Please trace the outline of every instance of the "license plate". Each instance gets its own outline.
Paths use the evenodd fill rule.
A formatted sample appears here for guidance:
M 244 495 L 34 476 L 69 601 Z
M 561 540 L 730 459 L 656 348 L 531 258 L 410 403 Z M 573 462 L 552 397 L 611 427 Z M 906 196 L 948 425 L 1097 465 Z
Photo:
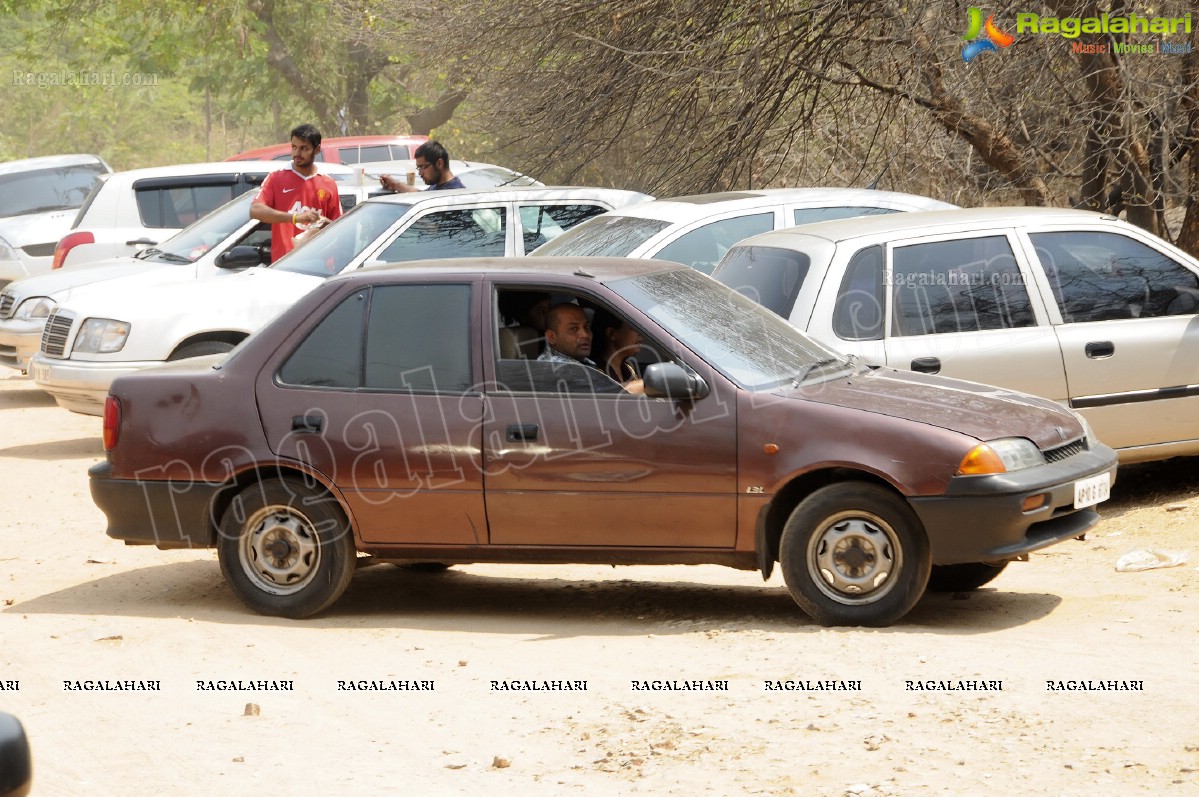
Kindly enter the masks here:
M 47 365 L 39 363 L 35 363 L 31 365 L 31 375 L 34 381 L 47 381 L 50 374 L 50 367 Z
M 1081 508 L 1092 506 L 1106 500 L 1110 497 L 1110 474 L 1104 473 L 1096 476 L 1074 482 L 1074 508 Z

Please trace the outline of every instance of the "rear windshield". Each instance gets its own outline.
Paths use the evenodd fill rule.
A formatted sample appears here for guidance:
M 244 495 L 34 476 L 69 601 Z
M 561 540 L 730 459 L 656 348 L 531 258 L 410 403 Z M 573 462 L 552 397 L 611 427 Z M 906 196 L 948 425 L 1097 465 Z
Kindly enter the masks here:
M 628 256 L 639 246 L 670 225 L 665 221 L 628 216 L 604 214 L 583 223 L 535 250 L 533 255 L 576 256 L 608 256 L 621 257 Z
M 805 253 L 788 249 L 752 246 L 731 248 L 713 274 L 716 280 L 734 289 L 784 318 L 790 317 L 792 307 L 807 276 L 811 265 L 811 258 Z
M 107 169 L 101 163 L 89 163 L 15 173 L 0 177 L 0 217 L 17 216 L 59 210 L 80 208 Z

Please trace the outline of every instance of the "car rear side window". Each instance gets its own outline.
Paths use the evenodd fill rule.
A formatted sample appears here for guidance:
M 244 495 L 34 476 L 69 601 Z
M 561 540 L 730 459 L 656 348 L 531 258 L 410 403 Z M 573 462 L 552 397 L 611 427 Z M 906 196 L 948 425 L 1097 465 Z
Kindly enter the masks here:
M 867 216 L 888 214 L 898 212 L 893 209 L 873 207 L 814 207 L 812 208 L 796 208 L 793 213 L 794 224 L 798 225 L 815 222 Z
M 840 339 L 858 341 L 882 339 L 884 304 L 883 282 L 884 270 L 884 254 L 881 246 L 875 245 L 858 251 L 850 260 L 838 292 L 832 320 L 833 331 Z
M 809 272 L 811 263 L 810 257 L 802 252 L 790 249 L 756 246 L 744 246 L 731 249 L 721 263 L 715 278 L 784 318 L 789 318 L 796 298 Z
M 335 307 L 308 335 L 280 368 L 280 381 L 289 385 L 332 388 L 414 392 L 465 393 L 472 385 L 470 338 L 470 285 L 384 285 L 353 294 Z
M 187 226 L 213 210 L 229 201 L 251 186 L 221 185 L 182 185 L 145 188 L 136 188 L 137 205 L 143 225 L 148 228 L 181 228 Z
M 550 240 L 555 238 L 584 221 L 605 212 L 606 208 L 592 204 L 537 204 L 520 206 L 519 211 L 522 228 L 524 253 L 528 253 Z
M 892 305 L 892 334 L 898 336 L 953 333 L 1033 326 L 1035 322 L 1027 289 L 1006 236 L 1001 235 L 927 243 L 900 247 L 894 249 L 891 279 Z
M 1199 280 L 1193 272 L 1163 253 L 1139 241 L 1117 233 L 1085 231 L 1070 231 L 1030 234 L 1031 238 L 1065 322 L 1071 323 L 1173 315 L 1192 314 L 1199 310 Z
M 718 220 L 686 233 L 657 252 L 654 258 L 686 264 L 705 274 L 711 274 L 716 265 L 731 247 L 745 238 L 772 230 L 774 226 L 774 214 L 769 212 Z

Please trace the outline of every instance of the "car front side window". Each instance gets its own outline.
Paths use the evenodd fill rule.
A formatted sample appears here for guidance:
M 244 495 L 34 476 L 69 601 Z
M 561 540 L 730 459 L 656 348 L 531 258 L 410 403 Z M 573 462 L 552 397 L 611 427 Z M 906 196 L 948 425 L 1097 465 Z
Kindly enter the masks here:
M 1031 233 L 1032 241 L 1065 323 L 1071 323 L 1190 314 L 1199 311 L 1199 279 L 1194 272 L 1163 253 L 1139 241 L 1118 233 L 1083 231 Z
M 1035 326 L 1035 319 L 1027 289 L 1006 235 L 991 236 L 932 242 L 899 247 L 894 250 L 891 277 L 892 309 L 891 335 L 900 336 L 970 332 Z

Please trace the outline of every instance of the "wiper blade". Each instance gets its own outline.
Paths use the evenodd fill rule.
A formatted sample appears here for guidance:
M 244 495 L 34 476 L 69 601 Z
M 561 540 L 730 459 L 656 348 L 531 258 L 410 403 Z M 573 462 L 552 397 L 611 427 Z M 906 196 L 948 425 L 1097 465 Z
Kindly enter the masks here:
M 794 379 L 791 387 L 797 387 L 817 371 L 834 364 L 843 365 L 848 365 L 847 361 L 842 358 L 826 358 L 806 367 L 803 372 Z
M 162 253 L 160 249 L 151 247 L 137 252 L 132 256 L 137 259 L 144 259 L 157 254 Z
M 195 261 L 191 260 L 193 259 L 174 253 L 156 249 L 152 250 L 155 257 L 166 262 L 182 264 L 189 264 Z

